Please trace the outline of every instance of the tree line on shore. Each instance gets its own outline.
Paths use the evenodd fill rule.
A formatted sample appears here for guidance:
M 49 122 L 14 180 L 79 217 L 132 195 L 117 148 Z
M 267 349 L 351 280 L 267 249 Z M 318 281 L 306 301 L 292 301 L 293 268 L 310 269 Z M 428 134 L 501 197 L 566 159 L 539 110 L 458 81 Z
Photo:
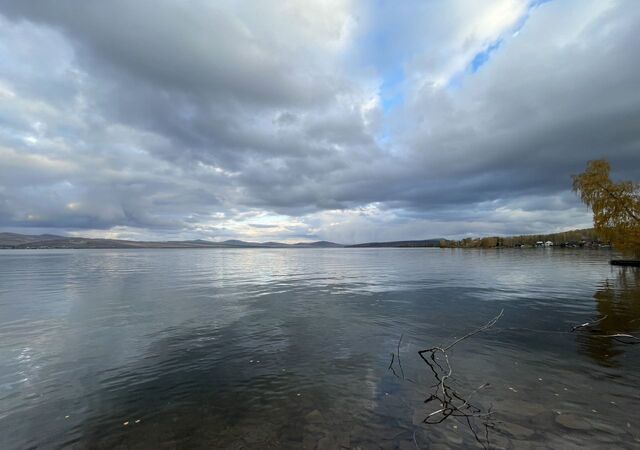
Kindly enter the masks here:
M 549 234 L 539 234 L 501 237 L 497 236 L 477 238 L 466 238 L 459 240 L 440 240 L 439 245 L 442 248 L 500 248 L 533 247 L 540 243 L 551 242 L 554 246 L 569 247 L 599 247 L 609 243 L 600 239 L 597 235 L 594 229 L 579 229 Z
M 503 237 L 466 238 L 458 241 L 452 240 L 439 240 L 439 247 L 482 248 L 536 246 L 547 243 L 555 246 L 584 247 L 598 247 L 609 244 L 625 255 L 633 257 L 635 262 L 640 263 L 640 184 L 633 181 L 613 182 L 610 177 L 610 164 L 604 159 L 588 161 L 585 172 L 572 176 L 573 189 L 584 203 L 593 210 L 594 229 L 575 230 L 545 235 L 531 235 Z

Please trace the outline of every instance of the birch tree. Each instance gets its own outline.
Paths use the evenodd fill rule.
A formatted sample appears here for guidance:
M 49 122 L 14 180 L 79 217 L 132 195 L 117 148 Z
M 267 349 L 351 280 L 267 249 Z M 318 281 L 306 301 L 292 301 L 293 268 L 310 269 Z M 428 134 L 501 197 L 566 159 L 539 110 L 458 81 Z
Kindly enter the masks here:
M 588 161 L 586 171 L 573 177 L 573 189 L 580 197 L 583 202 L 592 209 L 594 216 L 594 228 L 600 239 L 611 242 L 612 246 L 623 253 L 640 260 L 640 184 L 630 181 L 614 182 L 609 178 L 610 166 L 606 159 Z

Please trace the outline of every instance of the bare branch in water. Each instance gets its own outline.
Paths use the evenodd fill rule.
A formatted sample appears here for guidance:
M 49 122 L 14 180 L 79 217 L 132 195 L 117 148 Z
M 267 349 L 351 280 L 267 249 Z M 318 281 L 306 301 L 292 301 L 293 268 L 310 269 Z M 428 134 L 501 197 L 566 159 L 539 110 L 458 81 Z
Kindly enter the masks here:
M 609 338 L 626 345 L 633 345 L 640 344 L 640 338 L 636 336 L 630 334 L 624 333 L 615 333 L 611 334 L 592 334 L 593 337 L 602 338 Z M 599 319 L 572 327 L 571 332 L 578 330 L 584 329 L 588 329 L 593 332 L 601 332 L 601 330 L 591 330 L 592 326 L 600 323 L 606 319 L 609 315 L 606 315 Z
M 392 372 L 395 377 L 402 380 L 411 382 L 412 383 L 416 383 L 413 379 L 405 377 L 404 369 L 402 365 L 400 354 L 400 348 L 403 337 L 402 333 L 397 344 L 397 353 L 391 353 L 391 360 L 387 370 Z M 400 375 L 396 372 L 395 367 L 396 361 L 398 367 L 400 371 Z
M 484 325 L 477 329 L 471 332 L 456 340 L 448 346 L 444 348 L 444 352 L 448 350 L 460 342 L 476 334 L 484 331 L 492 327 L 502 316 L 504 312 L 504 309 L 502 309 L 499 314 Z
M 605 335 L 597 335 L 594 337 L 611 338 L 621 343 L 629 345 L 633 345 L 640 344 L 640 338 L 637 337 L 630 334 L 620 333 L 615 334 Z M 631 339 L 631 342 L 626 339 Z
M 414 430 L 413 435 L 413 441 L 417 450 L 421 450 L 419 445 L 418 444 L 416 437 L 416 431 L 418 430 Z
M 403 334 L 401 334 L 397 346 L 397 358 L 399 367 L 401 372 L 402 378 L 402 379 L 406 379 L 405 378 L 403 367 L 401 362 L 400 353 L 400 348 L 403 336 Z
M 400 378 L 396 372 L 394 368 L 395 354 L 393 353 L 391 353 L 391 360 L 387 370 L 393 371 L 392 372 L 396 378 Z
M 457 391 L 448 352 L 456 345 L 473 336 L 491 328 L 501 319 L 504 313 L 504 308 L 499 314 L 483 325 L 471 331 L 447 345 L 437 346 L 418 351 L 419 356 L 427 364 L 437 382 L 430 388 L 434 391 L 424 400 L 424 404 L 433 404 L 437 405 L 434 410 L 426 415 L 422 423 L 430 425 L 439 424 L 452 417 L 457 421 L 468 426 L 476 441 L 486 449 L 490 449 L 490 431 L 495 428 L 492 406 L 486 409 L 471 402 L 472 398 L 480 391 L 488 387 L 490 383 L 483 383 L 465 396 Z M 606 315 L 598 319 L 572 327 L 570 331 L 557 331 L 522 329 L 506 329 L 510 331 L 521 331 L 568 334 L 580 330 L 585 330 L 591 332 L 593 337 L 612 339 L 624 344 L 631 345 L 640 344 L 640 337 L 625 333 L 602 334 L 602 330 L 593 328 L 609 317 Z M 406 378 L 400 355 L 400 351 L 403 335 L 401 335 L 396 348 L 396 353 L 391 353 L 391 359 L 388 369 L 396 378 L 412 382 L 411 378 Z M 419 449 L 414 431 L 414 443 Z M 399 369 L 400 376 L 395 368 L 396 363 Z
M 606 315 L 601 318 L 597 320 L 590 322 L 588 322 L 572 327 L 571 332 L 573 332 L 579 329 L 591 327 L 592 326 L 600 323 L 605 320 L 608 316 L 609 315 Z
M 485 331 L 495 325 L 504 313 L 504 308 L 498 315 L 480 327 L 455 340 L 447 346 L 432 347 L 418 352 L 419 356 L 430 368 L 437 382 L 433 387 L 435 391 L 423 403 L 430 403 L 435 401 L 439 406 L 425 417 L 423 424 L 439 424 L 452 417 L 458 420 L 464 419 L 476 440 L 486 449 L 490 447 L 489 430 L 494 427 L 491 408 L 484 412 L 482 408 L 471 403 L 471 398 L 479 391 L 489 386 L 489 383 L 484 383 L 475 389 L 465 397 L 457 392 L 452 381 L 453 370 L 450 363 L 447 351 L 461 342 L 481 332 Z M 478 432 L 479 427 L 484 427 L 484 439 Z

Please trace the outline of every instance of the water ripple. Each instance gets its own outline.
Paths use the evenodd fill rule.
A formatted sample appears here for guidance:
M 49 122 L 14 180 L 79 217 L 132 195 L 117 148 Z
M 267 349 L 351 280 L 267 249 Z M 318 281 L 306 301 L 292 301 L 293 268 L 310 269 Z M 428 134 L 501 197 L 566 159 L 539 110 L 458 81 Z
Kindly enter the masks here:
M 616 448 L 633 448 L 640 424 L 634 412 L 640 405 L 640 357 L 633 350 L 590 333 L 569 333 L 572 325 L 603 316 L 602 331 L 640 332 L 640 275 L 611 268 L 605 251 L 561 250 L 339 249 L 323 250 L 240 249 L 236 250 L 174 250 L 0 251 L 0 448 L 58 447 L 145 448 L 173 447 L 246 448 L 312 448 L 321 440 L 348 447 L 412 447 L 414 435 L 422 443 L 464 448 L 474 445 L 473 437 L 449 426 L 421 429 L 425 392 L 433 381 L 416 354 L 419 349 L 451 341 L 504 309 L 505 315 L 496 328 L 456 347 L 452 359 L 458 381 L 467 387 L 491 380 L 492 388 L 480 400 L 493 403 L 505 427 L 498 438 L 512 446 L 561 445 L 603 446 L 614 435 Z M 417 384 L 402 384 L 386 370 L 401 333 L 404 368 Z M 592 425 L 591 431 L 576 433 L 556 422 L 558 413 L 580 417 Z M 514 429 L 528 437 L 514 438 Z

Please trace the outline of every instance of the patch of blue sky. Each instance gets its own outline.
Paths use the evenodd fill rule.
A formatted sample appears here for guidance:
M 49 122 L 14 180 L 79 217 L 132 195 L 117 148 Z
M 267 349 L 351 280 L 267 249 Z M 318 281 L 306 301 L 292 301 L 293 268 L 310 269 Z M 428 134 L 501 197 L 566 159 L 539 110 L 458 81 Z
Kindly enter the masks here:
M 400 67 L 395 67 L 383 75 L 383 79 L 379 89 L 379 95 L 382 108 L 384 113 L 386 114 L 394 108 L 403 104 L 404 98 L 403 86 L 405 79 L 404 70 Z
M 554 0 L 532 0 L 529 6 L 529 9 L 532 9 L 536 7 L 545 3 L 548 3 Z
M 531 0 L 528 6 L 526 14 L 523 15 L 513 28 L 513 35 L 517 35 L 524 26 L 529 17 L 530 12 L 540 6 L 546 3 L 549 3 L 554 0 Z
M 488 61 L 492 53 L 499 49 L 503 41 L 502 39 L 498 39 L 498 40 L 489 45 L 486 49 L 476 54 L 472 60 L 470 64 L 470 69 L 473 74 L 483 65 Z
M 382 109 L 385 114 L 398 107 L 404 103 L 403 91 L 405 84 L 405 77 L 404 64 L 409 60 L 419 44 L 409 39 L 401 25 L 408 20 L 407 15 L 411 13 L 416 7 L 411 0 L 399 5 L 394 2 L 382 0 L 375 0 L 371 2 L 369 32 L 362 36 L 359 46 L 363 64 L 374 69 L 380 80 L 378 92 Z
M 504 38 L 499 38 L 488 46 L 482 51 L 476 54 L 471 61 L 467 69 L 472 73 L 476 72 L 489 61 L 493 53 L 497 51 L 501 46 L 503 42 Z M 523 28 L 529 17 L 529 13 L 534 9 L 544 4 L 553 1 L 551 0 L 531 0 L 528 7 L 527 13 L 522 16 L 514 26 L 511 32 L 511 36 L 516 36 L 522 28 Z M 448 87 L 453 88 L 459 87 L 462 82 L 462 74 L 458 74 L 452 78 L 448 84 Z

